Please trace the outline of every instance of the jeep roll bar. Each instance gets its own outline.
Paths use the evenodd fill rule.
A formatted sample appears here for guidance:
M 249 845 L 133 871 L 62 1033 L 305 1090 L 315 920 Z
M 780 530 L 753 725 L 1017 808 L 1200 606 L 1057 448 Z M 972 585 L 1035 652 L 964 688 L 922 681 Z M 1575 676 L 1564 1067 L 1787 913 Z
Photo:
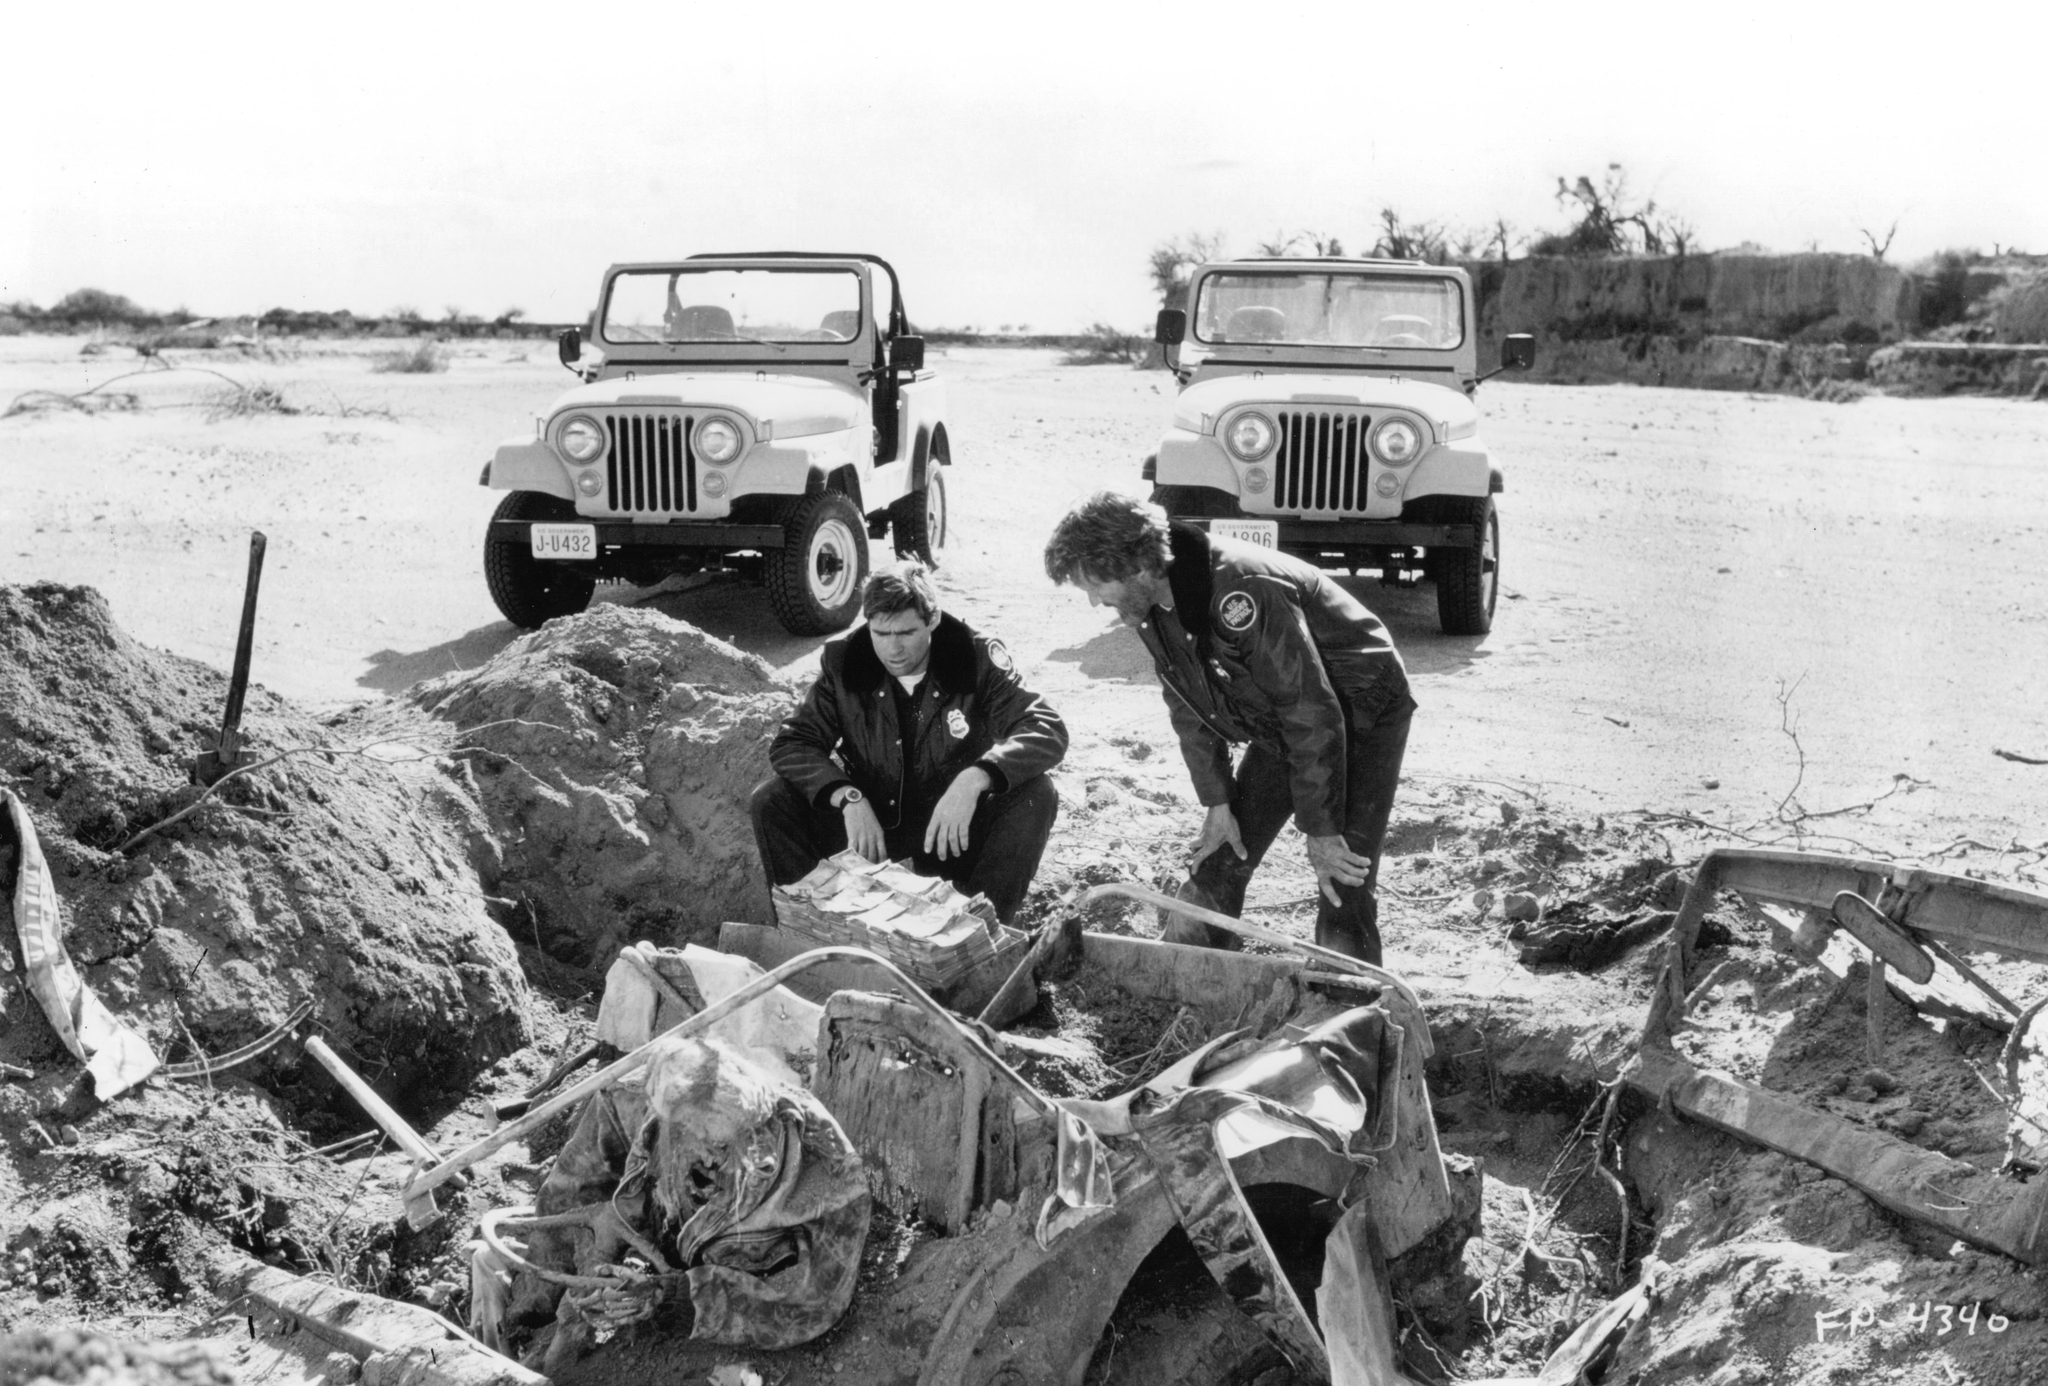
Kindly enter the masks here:
M 891 292 L 888 332 L 891 337 L 910 334 L 898 278 L 892 266 L 880 257 L 864 253 L 835 253 L 792 251 L 771 251 L 742 253 L 700 253 L 686 257 L 691 260 L 763 260 L 786 259 L 859 261 L 880 267 L 888 276 Z

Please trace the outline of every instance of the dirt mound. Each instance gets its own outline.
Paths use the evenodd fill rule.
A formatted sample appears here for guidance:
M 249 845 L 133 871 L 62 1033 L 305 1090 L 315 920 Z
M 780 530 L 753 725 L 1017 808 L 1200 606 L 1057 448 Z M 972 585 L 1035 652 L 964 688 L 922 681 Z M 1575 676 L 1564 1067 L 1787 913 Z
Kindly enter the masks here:
M 428 681 L 409 695 L 421 708 L 463 730 L 466 742 L 490 753 L 472 759 L 482 802 L 493 824 L 497 844 L 478 864 L 486 892 L 516 899 L 545 950 L 574 963 L 594 965 L 628 942 L 646 938 L 662 945 L 713 944 L 721 921 L 770 922 L 768 897 L 747 814 L 748 795 L 769 772 L 767 745 L 796 698 L 761 659 L 660 613 L 606 605 L 553 623 L 505 648 L 484 667 Z
M 418 1100 L 460 1082 L 527 1039 L 524 983 L 511 941 L 489 917 L 463 861 L 477 812 L 423 738 L 441 729 L 414 716 L 405 728 L 309 718 L 261 689 L 250 689 L 243 727 L 251 751 L 271 762 L 225 781 L 207 796 L 189 783 L 187 761 L 214 741 L 226 680 L 217 670 L 137 645 L 116 626 L 102 596 L 87 587 L 0 587 L 0 773 L 27 805 L 55 879 L 70 954 L 104 1002 L 173 1059 L 233 1048 L 278 1023 L 302 1000 L 315 1003 L 314 1022 L 374 1082 Z M 30 1067 L 69 1066 L 40 1011 L 20 1003 L 0 1009 L 0 1055 Z M 246 1072 L 258 1077 L 298 1063 L 296 1047 L 284 1046 Z

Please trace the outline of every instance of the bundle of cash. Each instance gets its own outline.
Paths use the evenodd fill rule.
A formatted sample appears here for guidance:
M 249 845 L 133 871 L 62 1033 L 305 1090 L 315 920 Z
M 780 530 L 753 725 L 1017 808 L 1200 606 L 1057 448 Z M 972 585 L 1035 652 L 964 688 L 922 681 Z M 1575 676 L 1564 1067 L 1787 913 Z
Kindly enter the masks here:
M 780 926 L 822 943 L 866 947 L 890 960 L 927 990 L 945 989 L 993 958 L 1004 936 L 1015 932 L 1001 927 L 986 896 L 967 897 L 943 879 L 916 875 L 906 863 L 871 862 L 850 851 L 824 860 L 802 880 L 771 892 Z

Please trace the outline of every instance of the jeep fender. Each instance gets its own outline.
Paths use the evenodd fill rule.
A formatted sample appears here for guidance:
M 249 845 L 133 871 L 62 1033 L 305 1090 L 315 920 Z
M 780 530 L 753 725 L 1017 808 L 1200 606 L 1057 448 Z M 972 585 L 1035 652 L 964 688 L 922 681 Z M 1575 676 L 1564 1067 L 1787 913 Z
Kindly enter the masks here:
M 499 446 L 488 469 L 486 484 L 493 489 L 538 492 L 573 501 L 574 493 L 567 472 L 548 444 L 533 439 L 513 439 Z
M 1155 467 L 1155 480 L 1158 485 L 1203 486 L 1235 495 L 1241 492 L 1238 475 L 1219 442 L 1211 437 L 1175 427 L 1162 437 Z
M 1445 495 L 1479 497 L 1487 495 L 1496 488 L 1492 483 L 1497 472 L 1482 449 L 1453 444 L 1433 448 L 1418 462 L 1402 494 L 1406 499 L 1432 495 Z

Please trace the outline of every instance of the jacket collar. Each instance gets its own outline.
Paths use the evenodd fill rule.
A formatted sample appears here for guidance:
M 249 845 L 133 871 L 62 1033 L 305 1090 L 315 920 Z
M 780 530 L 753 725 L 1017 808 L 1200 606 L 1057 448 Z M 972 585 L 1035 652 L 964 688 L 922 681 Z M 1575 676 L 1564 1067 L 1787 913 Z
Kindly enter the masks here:
M 972 694 L 977 686 L 974 638 L 971 628 L 957 618 L 944 612 L 933 635 L 927 672 L 939 688 L 950 694 L 961 696 Z M 865 625 L 847 637 L 843 677 L 848 688 L 860 694 L 883 689 L 888 673 L 874 651 L 870 633 Z
M 1210 607 L 1213 594 L 1212 548 L 1208 535 L 1196 527 L 1176 521 L 1170 523 L 1169 539 L 1172 562 L 1167 574 L 1175 606 L 1174 615 L 1181 626 L 1194 636 L 1199 653 L 1207 659 L 1211 643 Z

